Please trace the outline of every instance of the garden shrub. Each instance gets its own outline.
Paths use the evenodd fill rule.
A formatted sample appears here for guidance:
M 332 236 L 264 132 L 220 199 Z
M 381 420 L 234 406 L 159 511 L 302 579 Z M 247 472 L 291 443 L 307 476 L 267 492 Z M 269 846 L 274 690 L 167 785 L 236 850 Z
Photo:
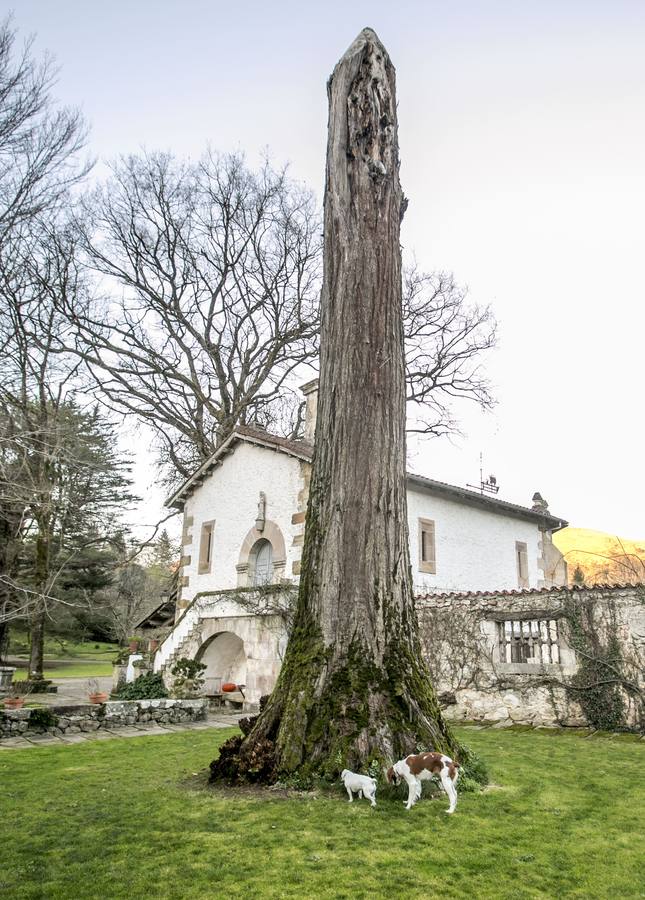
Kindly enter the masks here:
M 152 673 L 148 673 L 138 677 L 135 681 L 124 685 L 118 689 L 113 696 L 117 699 L 122 700 L 157 699 L 167 698 L 169 694 L 166 688 L 161 675 Z
M 460 765 L 459 777 L 457 785 L 458 791 L 464 793 L 479 791 L 482 787 L 488 784 L 490 779 L 487 765 L 483 759 L 473 751 L 467 747 L 462 745 L 462 761 Z
M 173 696 L 179 699 L 190 699 L 199 697 L 204 683 L 204 673 L 207 667 L 202 663 L 197 660 L 186 658 L 181 658 L 172 667 L 171 674 L 176 677 L 173 685 Z

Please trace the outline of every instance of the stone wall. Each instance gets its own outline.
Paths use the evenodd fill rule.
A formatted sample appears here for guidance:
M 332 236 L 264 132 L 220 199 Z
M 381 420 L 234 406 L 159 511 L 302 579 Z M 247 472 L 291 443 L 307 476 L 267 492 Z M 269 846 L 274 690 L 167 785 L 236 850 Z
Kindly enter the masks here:
M 428 595 L 417 600 L 423 648 L 446 717 L 455 721 L 471 720 L 509 724 L 584 726 L 602 727 L 604 702 L 621 710 L 620 728 L 642 729 L 645 661 L 645 587 L 624 587 L 551 589 L 513 592 Z M 508 659 L 508 621 L 536 623 L 522 627 L 533 630 L 533 639 L 520 638 L 525 647 L 510 652 L 523 655 L 530 643 L 536 655 L 527 660 Z M 593 660 L 602 660 L 598 669 L 588 669 Z M 592 692 L 591 684 L 600 684 L 600 694 Z
M 109 701 L 103 704 L 74 706 L 57 706 L 34 708 L 25 707 L 21 709 L 0 711 L 0 739 L 24 734 L 45 733 L 58 735 L 97 731 L 101 729 L 114 729 L 122 727 L 161 724 L 177 724 L 206 719 L 207 703 L 205 699 L 189 700 L 155 699 L 153 700 Z

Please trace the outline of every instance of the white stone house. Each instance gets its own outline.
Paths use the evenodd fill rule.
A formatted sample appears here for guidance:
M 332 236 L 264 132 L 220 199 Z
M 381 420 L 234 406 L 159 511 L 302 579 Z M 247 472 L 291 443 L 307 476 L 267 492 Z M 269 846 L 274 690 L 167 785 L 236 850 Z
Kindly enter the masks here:
M 167 670 L 171 661 L 180 656 L 199 657 L 207 666 L 208 689 L 216 691 L 219 680 L 244 684 L 246 698 L 251 704 L 273 688 L 286 639 L 284 619 L 275 613 L 275 603 L 253 590 L 269 584 L 295 588 L 299 577 L 313 445 L 316 399 L 314 382 L 302 388 L 308 399 L 304 441 L 290 441 L 257 428 L 239 427 L 198 470 L 167 500 L 167 505 L 184 511 L 180 583 L 174 628 L 162 644 L 155 659 L 155 671 Z M 543 502 L 529 509 L 477 492 L 412 474 L 408 476 L 408 507 L 411 563 L 415 590 L 422 595 L 435 592 L 537 588 L 566 583 L 566 565 L 551 540 L 552 533 L 568 523 L 549 514 Z

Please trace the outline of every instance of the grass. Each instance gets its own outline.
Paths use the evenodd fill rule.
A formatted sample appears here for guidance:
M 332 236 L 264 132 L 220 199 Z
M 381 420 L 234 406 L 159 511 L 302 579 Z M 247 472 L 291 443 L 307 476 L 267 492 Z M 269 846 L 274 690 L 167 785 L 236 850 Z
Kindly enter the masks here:
M 112 675 L 112 662 L 119 650 L 118 644 L 90 641 L 84 642 L 47 636 L 45 642 L 45 666 L 44 677 L 48 679 L 74 677 L 88 678 Z M 11 635 L 10 655 L 19 659 L 23 665 L 14 672 L 13 681 L 26 680 L 28 673 L 28 641 L 26 633 L 16 632 Z
M 203 770 L 229 732 L 209 730 L 54 747 L 0 751 L 0 778 L 6 814 L 0 821 L 0 894 L 13 898 L 218 898 L 222 897 L 303 898 L 533 898 L 542 897 L 619 898 L 644 896 L 642 863 L 644 824 L 643 744 L 633 741 L 493 730 L 462 732 L 462 738 L 488 760 L 497 786 L 480 795 L 462 794 L 455 816 L 445 816 L 446 798 L 421 801 L 408 813 L 401 797 L 380 800 L 376 810 L 364 802 L 347 803 L 340 789 L 332 796 L 305 794 L 286 797 L 207 789 Z

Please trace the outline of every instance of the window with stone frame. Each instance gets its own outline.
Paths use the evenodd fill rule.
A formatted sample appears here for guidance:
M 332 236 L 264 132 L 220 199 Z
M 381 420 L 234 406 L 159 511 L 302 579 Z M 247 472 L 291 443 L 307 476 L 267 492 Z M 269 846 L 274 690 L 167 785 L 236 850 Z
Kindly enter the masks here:
M 249 556 L 250 572 L 253 586 L 259 586 L 270 584 L 273 579 L 273 548 L 271 542 L 266 539 L 260 539 L 254 545 Z
M 498 622 L 499 650 L 500 662 L 507 663 L 532 664 L 536 665 L 559 664 L 560 660 L 558 625 L 556 619 L 530 619 L 510 619 Z
M 426 519 L 418 519 L 419 539 L 419 571 L 431 574 L 436 574 L 436 557 L 435 534 L 435 521 Z
M 521 590 L 529 587 L 528 558 L 528 552 L 527 543 L 516 541 L 515 545 L 516 553 L 516 562 L 517 568 L 518 586 Z
M 213 536 L 215 520 L 202 523 L 199 550 L 199 555 L 198 574 L 203 574 L 210 573 L 211 569 L 213 553 Z

